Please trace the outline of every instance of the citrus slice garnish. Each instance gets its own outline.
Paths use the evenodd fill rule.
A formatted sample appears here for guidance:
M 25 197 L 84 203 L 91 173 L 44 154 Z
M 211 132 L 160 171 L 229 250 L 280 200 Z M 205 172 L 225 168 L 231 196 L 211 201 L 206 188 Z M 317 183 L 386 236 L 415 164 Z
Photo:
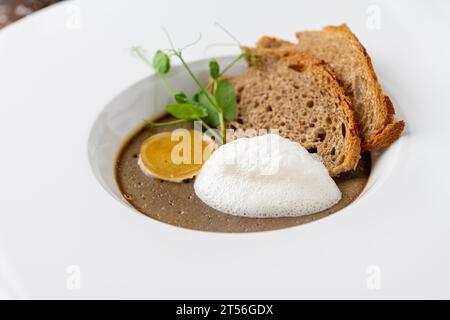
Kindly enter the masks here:
M 214 141 L 208 137 L 204 136 L 202 132 L 194 130 L 180 129 L 153 135 L 144 141 L 140 149 L 140 154 L 138 163 L 141 169 L 146 175 L 173 182 L 180 182 L 187 179 L 193 178 L 200 170 L 203 164 L 208 159 L 215 147 Z

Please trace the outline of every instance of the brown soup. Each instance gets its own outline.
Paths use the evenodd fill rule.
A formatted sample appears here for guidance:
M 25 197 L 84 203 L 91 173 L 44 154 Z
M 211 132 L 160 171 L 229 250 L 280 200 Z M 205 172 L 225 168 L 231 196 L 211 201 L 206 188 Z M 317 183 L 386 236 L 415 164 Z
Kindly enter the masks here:
M 141 170 L 137 164 L 140 147 L 144 140 L 154 134 L 165 131 L 169 131 L 180 127 L 179 125 L 160 128 L 142 128 L 125 143 L 118 156 L 116 166 L 116 178 L 120 191 L 125 199 L 137 210 L 147 216 L 165 223 L 196 230 L 220 232 L 253 232 L 280 229 L 304 224 L 320 219 L 337 212 L 350 204 L 359 196 L 366 186 L 371 170 L 371 158 L 368 152 L 363 153 L 355 171 L 346 173 L 334 179 L 342 194 L 342 199 L 334 206 L 321 212 L 307 216 L 274 218 L 245 218 L 226 214 L 211 208 L 202 202 L 195 194 L 193 186 L 193 180 L 177 183 L 168 182 L 146 176 Z

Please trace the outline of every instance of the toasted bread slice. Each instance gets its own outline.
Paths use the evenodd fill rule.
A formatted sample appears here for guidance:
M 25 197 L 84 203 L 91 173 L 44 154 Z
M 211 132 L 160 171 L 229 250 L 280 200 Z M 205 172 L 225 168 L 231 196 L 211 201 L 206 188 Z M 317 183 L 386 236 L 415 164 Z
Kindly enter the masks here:
M 360 142 L 356 119 L 351 107 L 351 103 L 331 68 L 324 62 L 306 53 L 301 53 L 295 49 L 277 50 L 267 49 L 245 48 L 249 67 L 245 75 L 229 78 L 235 88 L 239 104 L 237 120 L 228 124 L 229 128 L 238 129 L 277 129 L 281 135 L 299 143 L 312 152 L 317 152 L 322 158 L 325 165 L 332 176 L 354 169 L 360 159 Z
M 348 27 L 344 25 L 326 27 L 319 31 L 308 31 L 295 33 L 298 39 L 296 46 L 299 50 L 307 52 L 329 63 L 343 83 L 346 93 L 350 98 L 355 111 L 360 130 L 363 150 L 373 150 L 382 148 L 390 144 L 399 138 L 405 126 L 404 121 L 394 121 L 395 110 L 389 98 L 384 95 L 373 68 L 370 58 L 365 49 Z M 257 42 L 257 47 L 280 49 L 293 46 L 290 42 L 270 37 L 263 37 Z

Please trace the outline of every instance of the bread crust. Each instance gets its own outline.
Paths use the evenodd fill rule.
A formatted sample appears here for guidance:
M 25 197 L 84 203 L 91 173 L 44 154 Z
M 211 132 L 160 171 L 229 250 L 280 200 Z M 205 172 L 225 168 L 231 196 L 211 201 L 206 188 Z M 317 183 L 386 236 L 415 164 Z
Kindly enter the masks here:
M 372 89 L 375 90 L 376 94 L 380 101 L 378 105 L 380 109 L 380 115 L 383 119 L 385 126 L 370 136 L 362 139 L 362 150 L 377 150 L 385 147 L 396 141 L 401 135 L 406 125 L 404 121 L 399 121 L 395 122 L 395 109 L 389 97 L 383 94 L 378 78 L 373 67 L 372 61 L 365 48 L 356 36 L 346 24 L 342 24 L 338 26 L 328 26 L 323 28 L 322 31 L 334 32 L 338 32 L 345 35 L 356 47 L 364 56 L 370 74 L 374 81 L 375 85 Z M 296 33 L 297 38 L 300 33 Z
M 291 47 L 295 45 L 294 44 L 288 41 L 287 41 L 277 38 L 269 36 L 263 36 L 257 41 L 256 46 L 256 48 L 278 49 Z
M 323 28 L 321 32 L 334 32 L 338 33 L 352 43 L 363 56 L 366 63 L 368 73 L 373 81 L 372 89 L 375 93 L 377 102 L 377 115 L 381 120 L 384 125 L 369 136 L 361 137 L 362 144 L 361 147 L 362 151 L 367 150 L 375 150 L 383 148 L 391 144 L 399 138 L 405 127 L 405 121 L 395 121 L 395 109 L 389 97 L 384 95 L 373 67 L 371 59 L 364 47 L 346 24 L 336 26 L 328 26 Z M 268 48 L 282 50 L 290 47 L 295 48 L 296 44 L 278 38 L 267 36 L 262 36 L 257 43 L 257 47 L 262 48 Z M 297 38 L 301 38 L 302 31 L 296 33 Z M 300 50 L 297 46 L 297 50 Z
M 344 161 L 341 164 L 330 171 L 330 175 L 334 176 L 346 171 L 354 170 L 359 162 L 361 150 L 361 142 L 359 136 L 359 128 L 357 122 L 355 113 L 352 107 L 351 100 L 345 95 L 345 91 L 341 81 L 329 64 L 305 52 L 301 52 L 292 48 L 285 48 L 281 50 L 270 50 L 271 54 L 279 55 L 281 59 L 285 61 L 290 65 L 295 64 L 300 65 L 306 62 L 304 60 L 310 60 L 312 64 L 323 67 L 325 71 L 336 81 L 336 85 L 335 89 L 337 94 L 343 97 L 344 102 L 341 106 L 347 121 L 348 128 L 348 132 L 346 136 L 346 153 Z

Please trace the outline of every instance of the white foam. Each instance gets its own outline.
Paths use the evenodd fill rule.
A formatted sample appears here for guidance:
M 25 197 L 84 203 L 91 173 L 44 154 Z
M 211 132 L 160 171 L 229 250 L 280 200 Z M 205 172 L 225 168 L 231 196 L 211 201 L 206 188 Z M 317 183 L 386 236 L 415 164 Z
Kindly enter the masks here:
M 251 138 L 241 138 L 220 147 L 203 166 L 194 183 L 195 192 L 200 199 L 211 207 L 223 212 L 238 216 L 255 217 L 267 217 L 300 216 L 315 213 L 331 207 L 341 199 L 341 193 L 318 156 L 310 153 L 299 144 L 275 134 L 268 134 Z

